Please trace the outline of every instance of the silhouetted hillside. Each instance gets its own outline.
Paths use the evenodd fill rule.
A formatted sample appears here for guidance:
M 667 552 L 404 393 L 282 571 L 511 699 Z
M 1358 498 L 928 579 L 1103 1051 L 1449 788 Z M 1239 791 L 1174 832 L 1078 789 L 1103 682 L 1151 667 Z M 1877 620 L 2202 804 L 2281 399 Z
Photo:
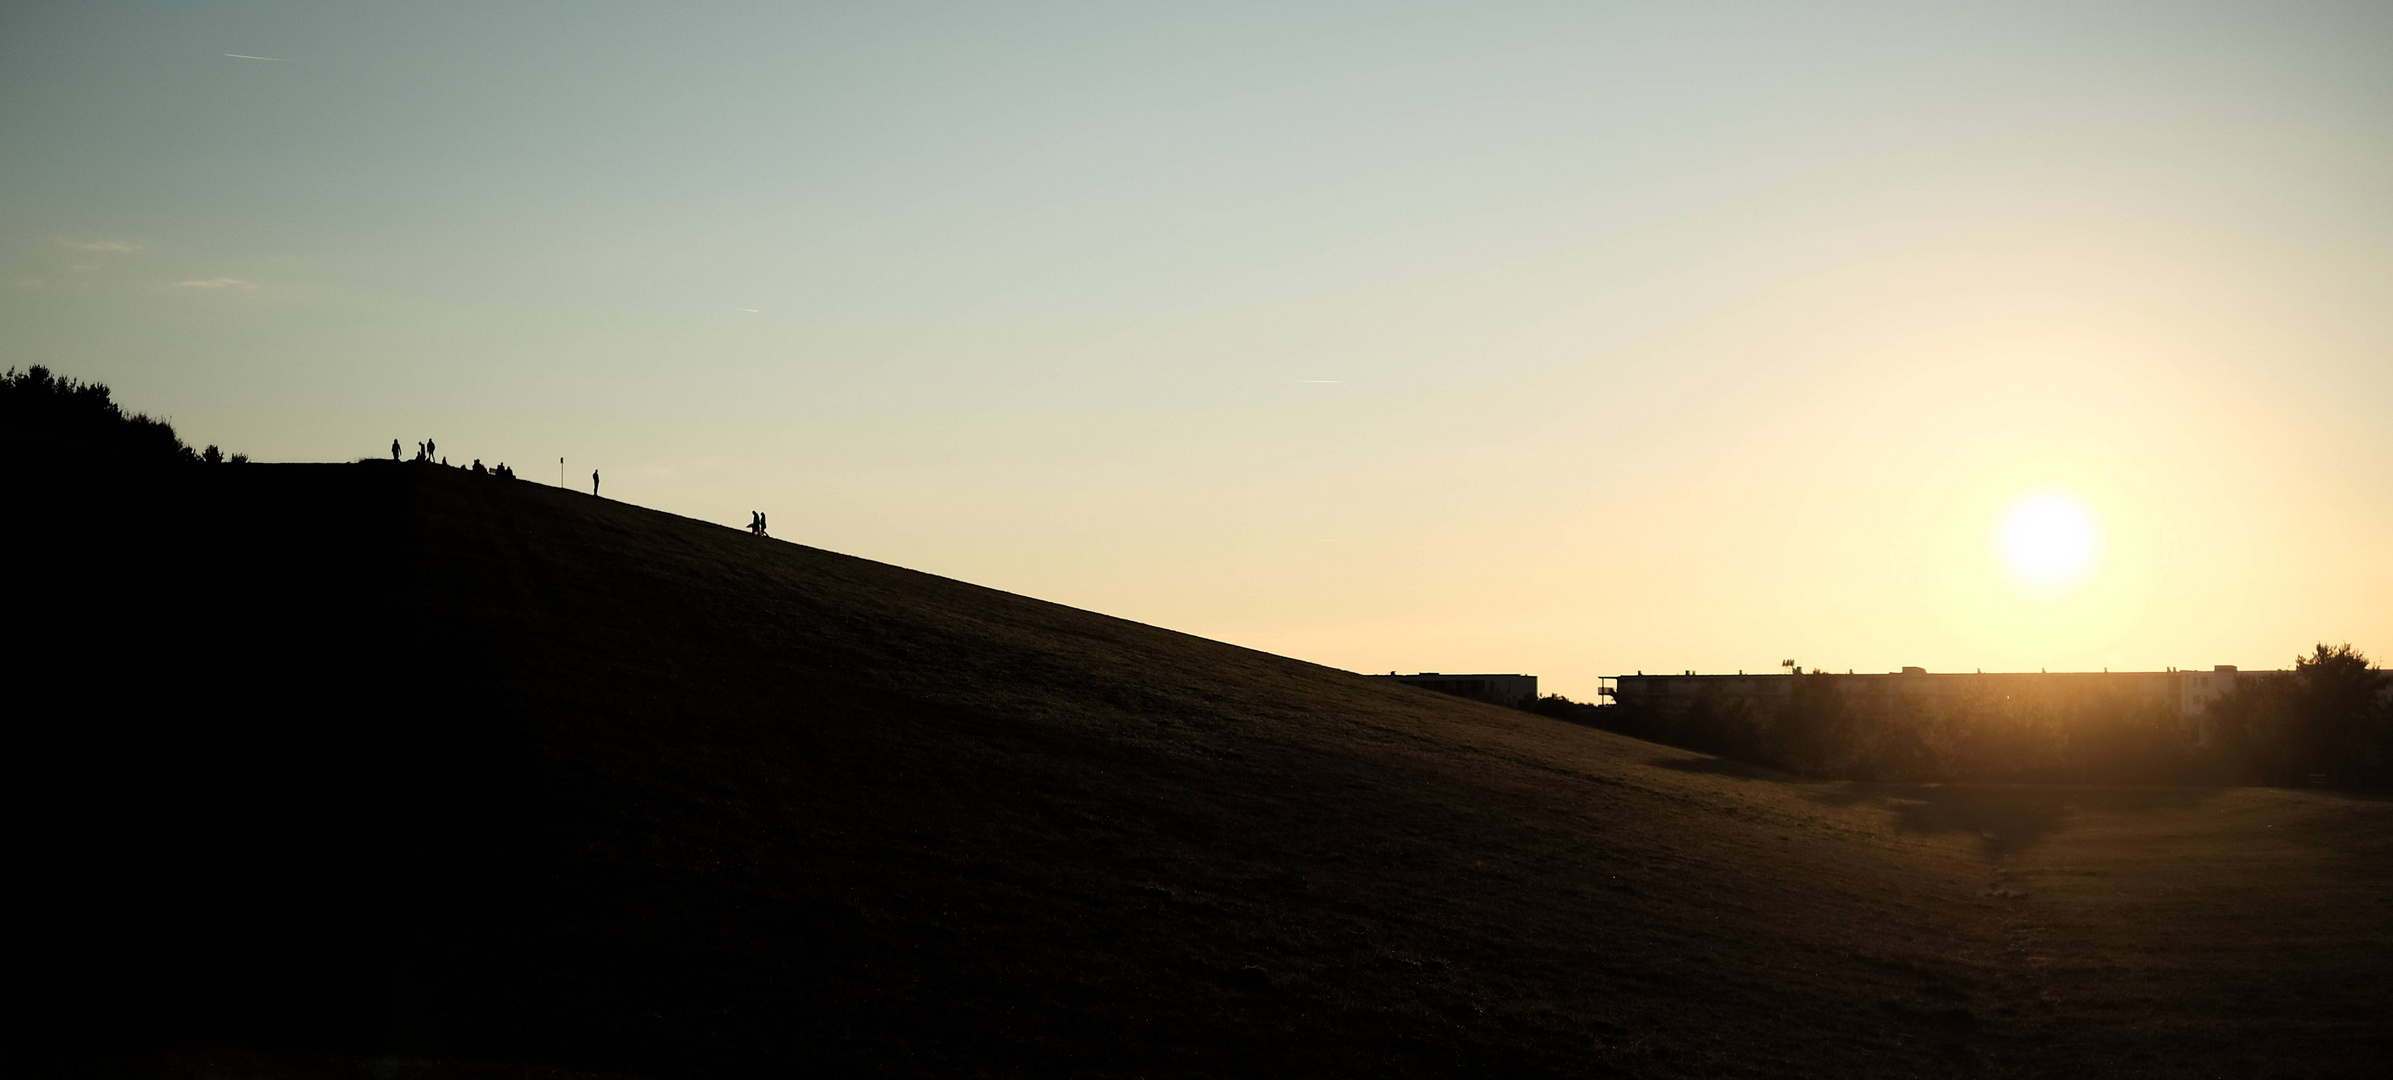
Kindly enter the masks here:
M 35 827 L 48 1033 L 73 1060 L 170 1069 L 239 1046 L 269 1055 L 217 1075 L 273 1075 L 308 1053 L 532 1063 L 657 1075 L 2021 1075 L 2360 1074 L 2393 1052 L 2386 804 L 2294 792 L 1894 787 L 1813 782 L 575 493 L 418 464 L 199 469 L 133 531 L 44 517 L 28 552 L 50 577 L 17 678 Z M 108 1057 L 136 1046 L 184 1047 L 162 1058 Z

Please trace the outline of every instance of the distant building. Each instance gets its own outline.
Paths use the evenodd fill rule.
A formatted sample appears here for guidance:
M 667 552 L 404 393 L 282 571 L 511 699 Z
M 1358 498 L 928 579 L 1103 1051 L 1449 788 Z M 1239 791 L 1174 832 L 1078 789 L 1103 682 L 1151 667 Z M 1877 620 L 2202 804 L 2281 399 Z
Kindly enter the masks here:
M 1393 673 L 1371 676 L 1449 694 L 1515 707 L 1523 707 L 1535 703 L 1537 696 L 1537 676 L 1517 674 L 1446 674 L 1429 672 L 1405 675 Z
M 1831 674 L 1699 675 L 1692 672 L 1668 675 L 1628 675 L 1609 678 L 1599 692 L 1621 705 L 1662 712 L 1681 712 L 1698 700 L 1708 699 L 1717 704 L 1740 703 L 1759 709 L 1776 709 L 1791 696 L 1797 678 L 1830 678 L 1844 699 L 1863 708 L 1890 708 L 1906 702 L 1933 704 L 1974 697 L 2102 695 L 2165 704 L 2188 725 L 2187 735 L 2194 743 L 2208 742 L 2207 706 L 2243 679 L 2287 677 L 2289 671 L 2243 672 L 2228 664 L 2207 671 L 2016 673 L 1930 673 L 1916 666 L 1888 674 Z

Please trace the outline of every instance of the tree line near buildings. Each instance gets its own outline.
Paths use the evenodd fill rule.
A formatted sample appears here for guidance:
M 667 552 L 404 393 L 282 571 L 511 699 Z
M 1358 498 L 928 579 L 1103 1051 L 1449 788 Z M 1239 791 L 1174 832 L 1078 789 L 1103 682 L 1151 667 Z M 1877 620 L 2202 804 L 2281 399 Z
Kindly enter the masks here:
M 2315 776 L 2337 783 L 2393 787 L 2393 702 L 2385 693 L 2386 674 L 2347 644 L 2333 647 L 2320 644 L 2312 656 L 2299 658 L 2292 678 L 2242 680 L 2231 693 L 2213 701 L 2207 712 L 2212 742 L 2237 765 L 2239 778 L 2261 783 L 2296 783 Z
M 1699 696 L 1683 708 L 1585 704 L 1550 695 L 1532 707 L 1542 714 L 1816 778 L 1910 782 L 2205 783 L 2381 787 L 2393 784 L 2393 712 L 2385 673 L 2349 645 L 2319 645 L 2287 674 L 2251 673 L 2211 703 L 2197 721 L 2181 716 L 2174 703 L 2125 692 L 2056 688 L 2042 693 L 1986 692 L 1947 699 L 1871 701 L 1844 693 L 1835 674 L 1800 674 L 1783 704 L 1772 708 L 1737 699 Z

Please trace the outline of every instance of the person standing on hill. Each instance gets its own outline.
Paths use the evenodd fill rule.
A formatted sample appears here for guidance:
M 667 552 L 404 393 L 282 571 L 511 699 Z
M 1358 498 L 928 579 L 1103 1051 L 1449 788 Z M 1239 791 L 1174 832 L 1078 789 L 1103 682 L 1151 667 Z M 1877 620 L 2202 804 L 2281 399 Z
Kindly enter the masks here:
M 435 441 L 427 439 L 425 443 L 426 451 L 427 460 L 438 460 L 436 445 Z
M 599 491 L 600 479 L 600 474 L 595 468 L 592 474 L 593 486 L 593 495 L 597 496 Z
M 400 461 L 401 447 L 400 441 L 394 438 L 391 447 L 391 452 L 392 460 L 395 462 Z

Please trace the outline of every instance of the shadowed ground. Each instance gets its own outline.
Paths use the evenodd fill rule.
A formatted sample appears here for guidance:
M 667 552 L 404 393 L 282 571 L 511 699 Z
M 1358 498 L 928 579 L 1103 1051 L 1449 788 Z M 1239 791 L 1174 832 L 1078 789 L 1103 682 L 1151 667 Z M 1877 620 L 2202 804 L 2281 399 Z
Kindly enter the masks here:
M 160 580 L 207 580 L 161 598 L 214 607 L 245 641 L 153 665 L 182 684 L 55 719 L 175 748 L 102 770 L 108 739 L 62 737 L 53 774 L 116 809 L 57 826 L 69 849 L 132 852 L 108 866 L 173 865 L 172 888 L 130 888 L 149 871 L 84 867 L 111 921 L 156 930 L 105 933 L 79 901 L 65 936 L 132 978 L 76 984 L 60 1025 L 111 1067 L 266 1077 L 296 1072 L 484 1076 L 478 1061 L 654 1075 L 947 1074 L 2362 1075 L 2392 1055 L 2393 806 L 2325 795 L 2263 791 L 1820 784 L 574 493 L 431 468 L 373 464 L 220 469 L 187 508 L 209 540 Z M 69 633 L 51 667 L 79 676 Z M 172 637 L 124 646 L 171 653 Z

